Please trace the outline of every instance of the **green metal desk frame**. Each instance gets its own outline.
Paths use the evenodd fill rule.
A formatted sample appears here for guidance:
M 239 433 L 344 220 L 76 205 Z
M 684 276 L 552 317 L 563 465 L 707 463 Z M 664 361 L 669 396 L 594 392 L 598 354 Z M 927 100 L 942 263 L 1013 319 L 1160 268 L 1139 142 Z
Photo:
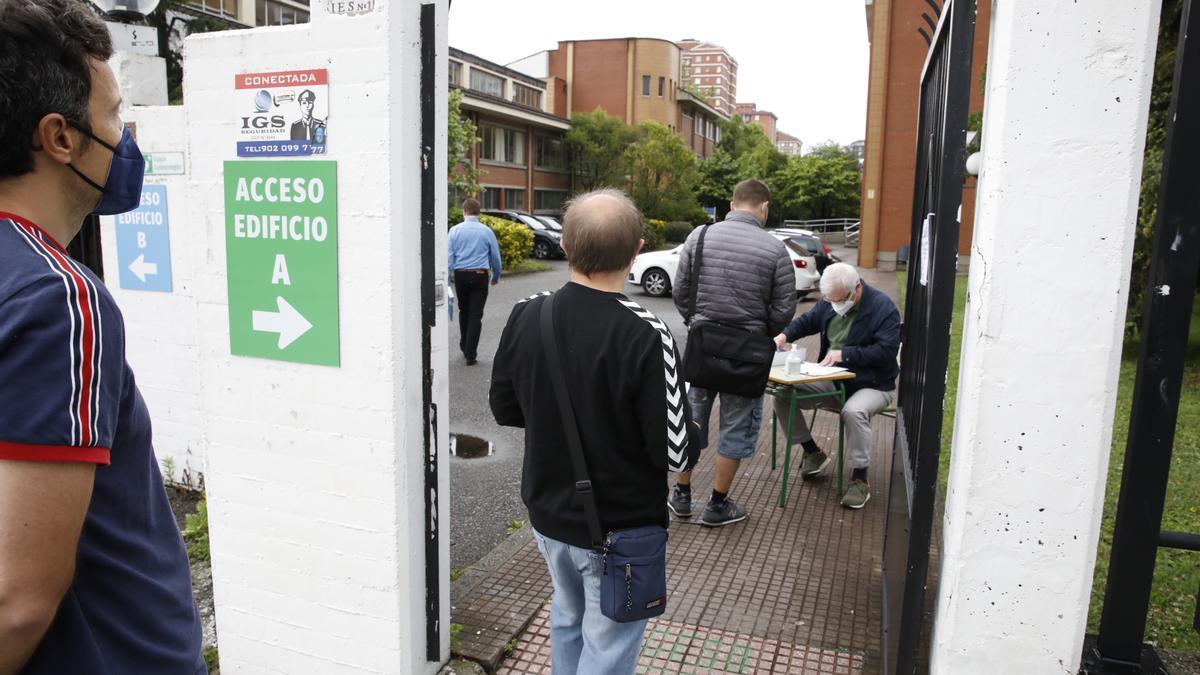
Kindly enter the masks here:
M 843 489 L 844 455 L 844 422 L 840 413 L 845 403 L 845 389 L 841 380 L 835 382 L 835 391 L 831 393 L 821 392 L 806 393 L 799 390 L 793 385 L 774 382 L 768 382 L 766 393 L 773 397 L 788 400 L 789 408 L 782 479 L 778 507 L 783 508 L 786 504 L 787 492 L 790 473 L 793 428 L 797 412 L 797 402 L 810 399 L 827 399 L 833 395 L 838 402 L 838 447 L 836 480 L 837 494 L 841 496 Z M 773 472 L 776 468 L 778 425 L 777 415 L 772 410 L 772 443 L 771 466 Z M 813 420 L 818 409 L 819 404 L 814 410 Z

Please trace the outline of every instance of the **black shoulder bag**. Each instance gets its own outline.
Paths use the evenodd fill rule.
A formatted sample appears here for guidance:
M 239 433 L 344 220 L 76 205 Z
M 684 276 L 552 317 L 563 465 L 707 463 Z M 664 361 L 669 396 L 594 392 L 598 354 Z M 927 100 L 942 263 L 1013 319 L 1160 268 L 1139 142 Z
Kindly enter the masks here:
M 601 553 L 603 561 L 601 583 L 601 612 L 610 619 L 619 622 L 633 622 L 661 615 L 666 609 L 666 558 L 667 530 L 661 525 L 648 526 L 608 532 L 605 536 L 599 518 L 592 484 L 589 478 L 578 427 L 566 383 L 553 328 L 553 306 L 555 294 L 544 299 L 540 312 L 540 324 L 544 350 L 557 400 L 574 470 L 576 495 L 585 512 L 592 547 Z
M 707 231 L 713 225 L 708 225 L 701 231 L 690 267 L 691 287 L 689 302 L 689 334 L 683 361 L 683 378 L 692 385 L 713 391 L 754 398 L 762 397 L 768 380 L 776 347 L 773 339 L 765 335 L 763 331 L 753 330 L 708 319 L 696 319 L 696 307 L 704 241 Z

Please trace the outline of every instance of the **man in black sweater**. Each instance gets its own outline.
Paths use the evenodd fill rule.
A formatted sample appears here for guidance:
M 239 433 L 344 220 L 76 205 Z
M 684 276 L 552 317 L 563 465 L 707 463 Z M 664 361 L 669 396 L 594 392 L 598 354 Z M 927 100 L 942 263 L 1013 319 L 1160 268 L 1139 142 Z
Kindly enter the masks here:
M 571 280 L 556 293 L 553 326 L 603 530 L 608 531 L 668 523 L 666 473 L 690 470 L 699 457 L 698 430 L 691 421 L 684 384 L 676 368 L 682 360 L 666 325 L 622 294 L 625 277 L 642 246 L 640 213 L 628 198 L 617 190 L 602 190 L 577 197 L 565 212 L 563 245 L 571 265 Z M 592 547 L 584 511 L 577 501 L 571 458 L 544 350 L 539 321 L 546 292 L 518 303 L 505 327 L 494 362 L 489 402 L 498 424 L 526 428 L 522 492 L 538 544 L 551 572 L 554 589 L 551 611 L 552 660 L 555 673 L 633 673 L 647 621 L 617 623 L 599 612 L 601 557 Z

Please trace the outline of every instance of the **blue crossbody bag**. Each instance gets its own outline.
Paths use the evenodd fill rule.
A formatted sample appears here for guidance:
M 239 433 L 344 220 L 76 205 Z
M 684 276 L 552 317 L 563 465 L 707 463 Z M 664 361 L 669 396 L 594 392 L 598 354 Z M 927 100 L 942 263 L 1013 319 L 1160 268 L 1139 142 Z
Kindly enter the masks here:
M 631 622 L 662 615 L 667 605 L 666 574 L 667 529 L 661 526 L 647 526 L 607 532 L 606 536 L 598 515 L 593 487 L 588 473 L 579 430 L 563 372 L 553 328 L 553 305 L 555 294 L 545 298 L 540 313 L 541 336 L 572 461 L 577 497 L 585 512 L 592 547 L 602 554 L 601 610 L 605 617 L 618 622 Z

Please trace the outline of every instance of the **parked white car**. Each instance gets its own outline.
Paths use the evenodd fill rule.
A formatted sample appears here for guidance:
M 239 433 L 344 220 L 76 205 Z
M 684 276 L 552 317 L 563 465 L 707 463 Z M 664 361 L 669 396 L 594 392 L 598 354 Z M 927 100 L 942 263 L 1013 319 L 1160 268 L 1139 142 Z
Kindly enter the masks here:
M 674 287 L 680 252 L 683 245 L 667 250 L 644 253 L 636 258 L 629 274 L 628 283 L 640 285 L 647 294 L 656 297 L 667 296 Z M 774 235 L 783 242 L 792 260 L 795 273 L 797 294 L 801 299 L 818 289 L 819 277 L 815 258 L 805 249 L 784 235 Z

